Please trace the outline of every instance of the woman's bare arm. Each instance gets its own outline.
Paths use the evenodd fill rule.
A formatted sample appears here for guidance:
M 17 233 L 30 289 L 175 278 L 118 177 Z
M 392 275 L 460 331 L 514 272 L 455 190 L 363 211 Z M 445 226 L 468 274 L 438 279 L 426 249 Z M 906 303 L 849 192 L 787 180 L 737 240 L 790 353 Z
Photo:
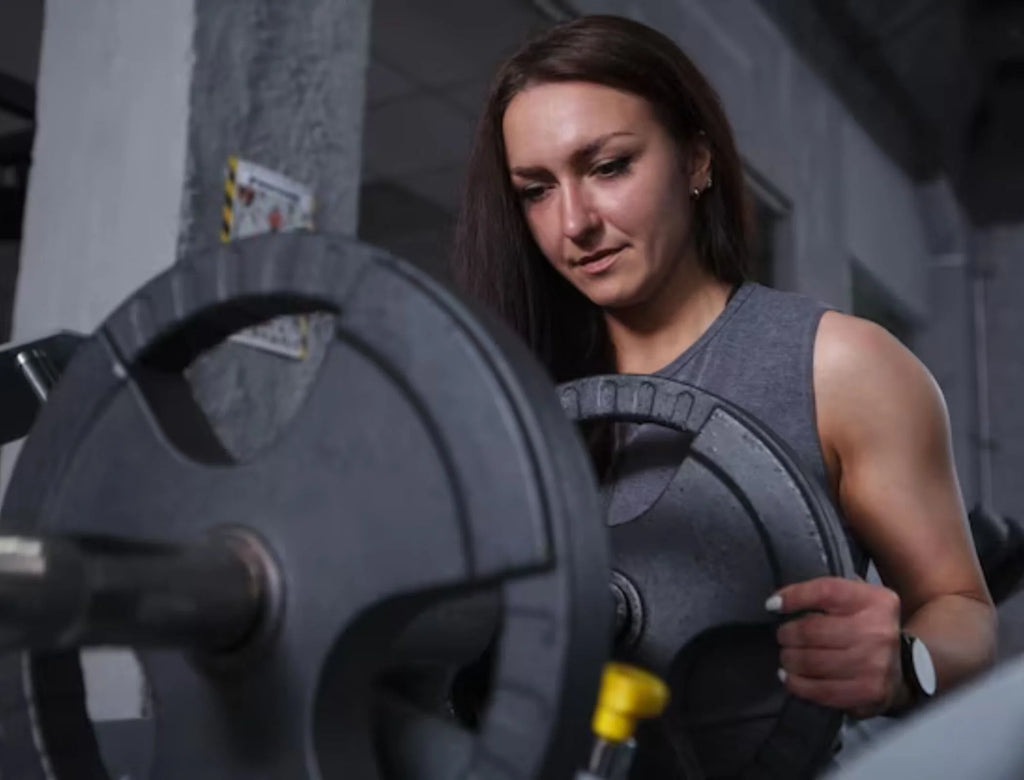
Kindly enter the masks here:
M 983 670 L 994 658 L 996 615 L 972 544 L 953 461 L 946 406 L 936 382 L 916 357 L 885 330 L 865 320 L 831 312 L 822 318 L 815 350 L 815 391 L 819 429 L 827 460 L 836 479 L 838 499 L 848 523 L 873 560 L 884 583 L 899 595 L 904 628 L 923 639 L 933 657 L 941 691 Z

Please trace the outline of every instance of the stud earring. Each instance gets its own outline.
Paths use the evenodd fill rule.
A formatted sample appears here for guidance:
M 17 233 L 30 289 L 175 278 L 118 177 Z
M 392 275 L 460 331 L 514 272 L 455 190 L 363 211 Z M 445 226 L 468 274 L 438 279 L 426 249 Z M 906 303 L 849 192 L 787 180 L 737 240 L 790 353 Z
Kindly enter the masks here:
M 700 188 L 694 187 L 691 193 L 692 197 L 692 198 L 696 199 L 700 197 L 701 192 Z

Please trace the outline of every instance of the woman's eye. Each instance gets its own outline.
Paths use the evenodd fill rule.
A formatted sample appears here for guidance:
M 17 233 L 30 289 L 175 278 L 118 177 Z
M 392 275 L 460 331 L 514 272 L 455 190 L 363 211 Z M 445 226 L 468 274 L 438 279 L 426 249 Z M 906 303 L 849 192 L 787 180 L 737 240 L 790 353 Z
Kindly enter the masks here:
M 617 158 L 602 163 L 594 167 L 594 173 L 599 176 L 605 178 L 610 178 L 625 173 L 629 168 L 632 160 L 629 156 Z
M 520 198 L 525 201 L 531 203 L 539 201 L 543 197 L 547 190 L 547 188 L 541 185 L 531 185 L 519 189 Z

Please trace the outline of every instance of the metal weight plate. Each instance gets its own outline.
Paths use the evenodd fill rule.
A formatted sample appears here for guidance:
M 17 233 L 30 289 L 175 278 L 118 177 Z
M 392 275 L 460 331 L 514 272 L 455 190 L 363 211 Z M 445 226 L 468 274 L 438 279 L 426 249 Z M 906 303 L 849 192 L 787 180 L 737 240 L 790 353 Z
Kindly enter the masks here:
M 640 517 L 611 527 L 612 560 L 621 621 L 615 655 L 665 676 L 674 694 L 667 714 L 642 734 L 637 766 L 649 776 L 737 777 L 751 780 L 807 778 L 822 766 L 841 724 L 842 714 L 787 695 L 777 679 L 778 651 L 774 635 L 778 620 L 763 609 L 766 598 L 780 586 L 822 576 L 853 576 L 854 570 L 842 526 L 824 492 L 804 476 L 790 451 L 769 429 L 733 404 L 693 386 L 654 376 L 619 375 L 587 378 L 560 386 L 562 406 L 577 421 L 610 420 L 632 423 L 653 423 L 681 432 L 685 451 L 666 489 Z
M 568 778 L 589 747 L 589 719 L 610 634 L 606 537 L 588 458 L 543 375 L 519 344 L 498 327 L 486 327 L 438 284 L 393 257 L 348 239 L 298 234 L 250 239 L 181 261 L 131 296 L 78 351 L 39 417 L 19 460 L 3 506 L 3 533 L 102 535 L 187 543 L 223 529 L 243 529 L 266 547 L 280 575 L 274 625 L 257 645 L 212 660 L 174 649 L 136 648 L 150 693 L 150 747 L 142 775 L 153 778 Z M 183 381 L 182 372 L 196 356 L 240 328 L 281 314 L 333 311 L 337 328 L 306 400 L 281 435 L 244 461 L 229 457 Z M 20 653 L 0 658 L 0 777 L 76 779 L 110 776 L 88 714 L 78 653 Z M 498 600 L 497 650 L 487 707 L 473 730 L 379 683 L 402 644 L 402 662 L 416 663 L 416 644 L 406 634 L 424 614 L 456 599 L 490 593 Z

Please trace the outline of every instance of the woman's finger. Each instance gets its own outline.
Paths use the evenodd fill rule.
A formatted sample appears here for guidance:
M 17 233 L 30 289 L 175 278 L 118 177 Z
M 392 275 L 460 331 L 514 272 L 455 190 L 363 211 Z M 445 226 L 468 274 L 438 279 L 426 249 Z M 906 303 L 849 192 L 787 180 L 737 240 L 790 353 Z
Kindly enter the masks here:
M 816 614 L 811 614 L 785 623 L 777 629 L 776 635 L 779 645 L 784 648 L 822 648 L 841 649 L 851 647 L 857 643 L 858 633 L 856 624 L 847 618 Z
M 847 680 L 856 678 L 860 671 L 862 664 L 855 651 L 850 649 L 790 648 L 783 648 L 780 653 L 780 665 L 787 673 L 813 679 L 822 679 Z

